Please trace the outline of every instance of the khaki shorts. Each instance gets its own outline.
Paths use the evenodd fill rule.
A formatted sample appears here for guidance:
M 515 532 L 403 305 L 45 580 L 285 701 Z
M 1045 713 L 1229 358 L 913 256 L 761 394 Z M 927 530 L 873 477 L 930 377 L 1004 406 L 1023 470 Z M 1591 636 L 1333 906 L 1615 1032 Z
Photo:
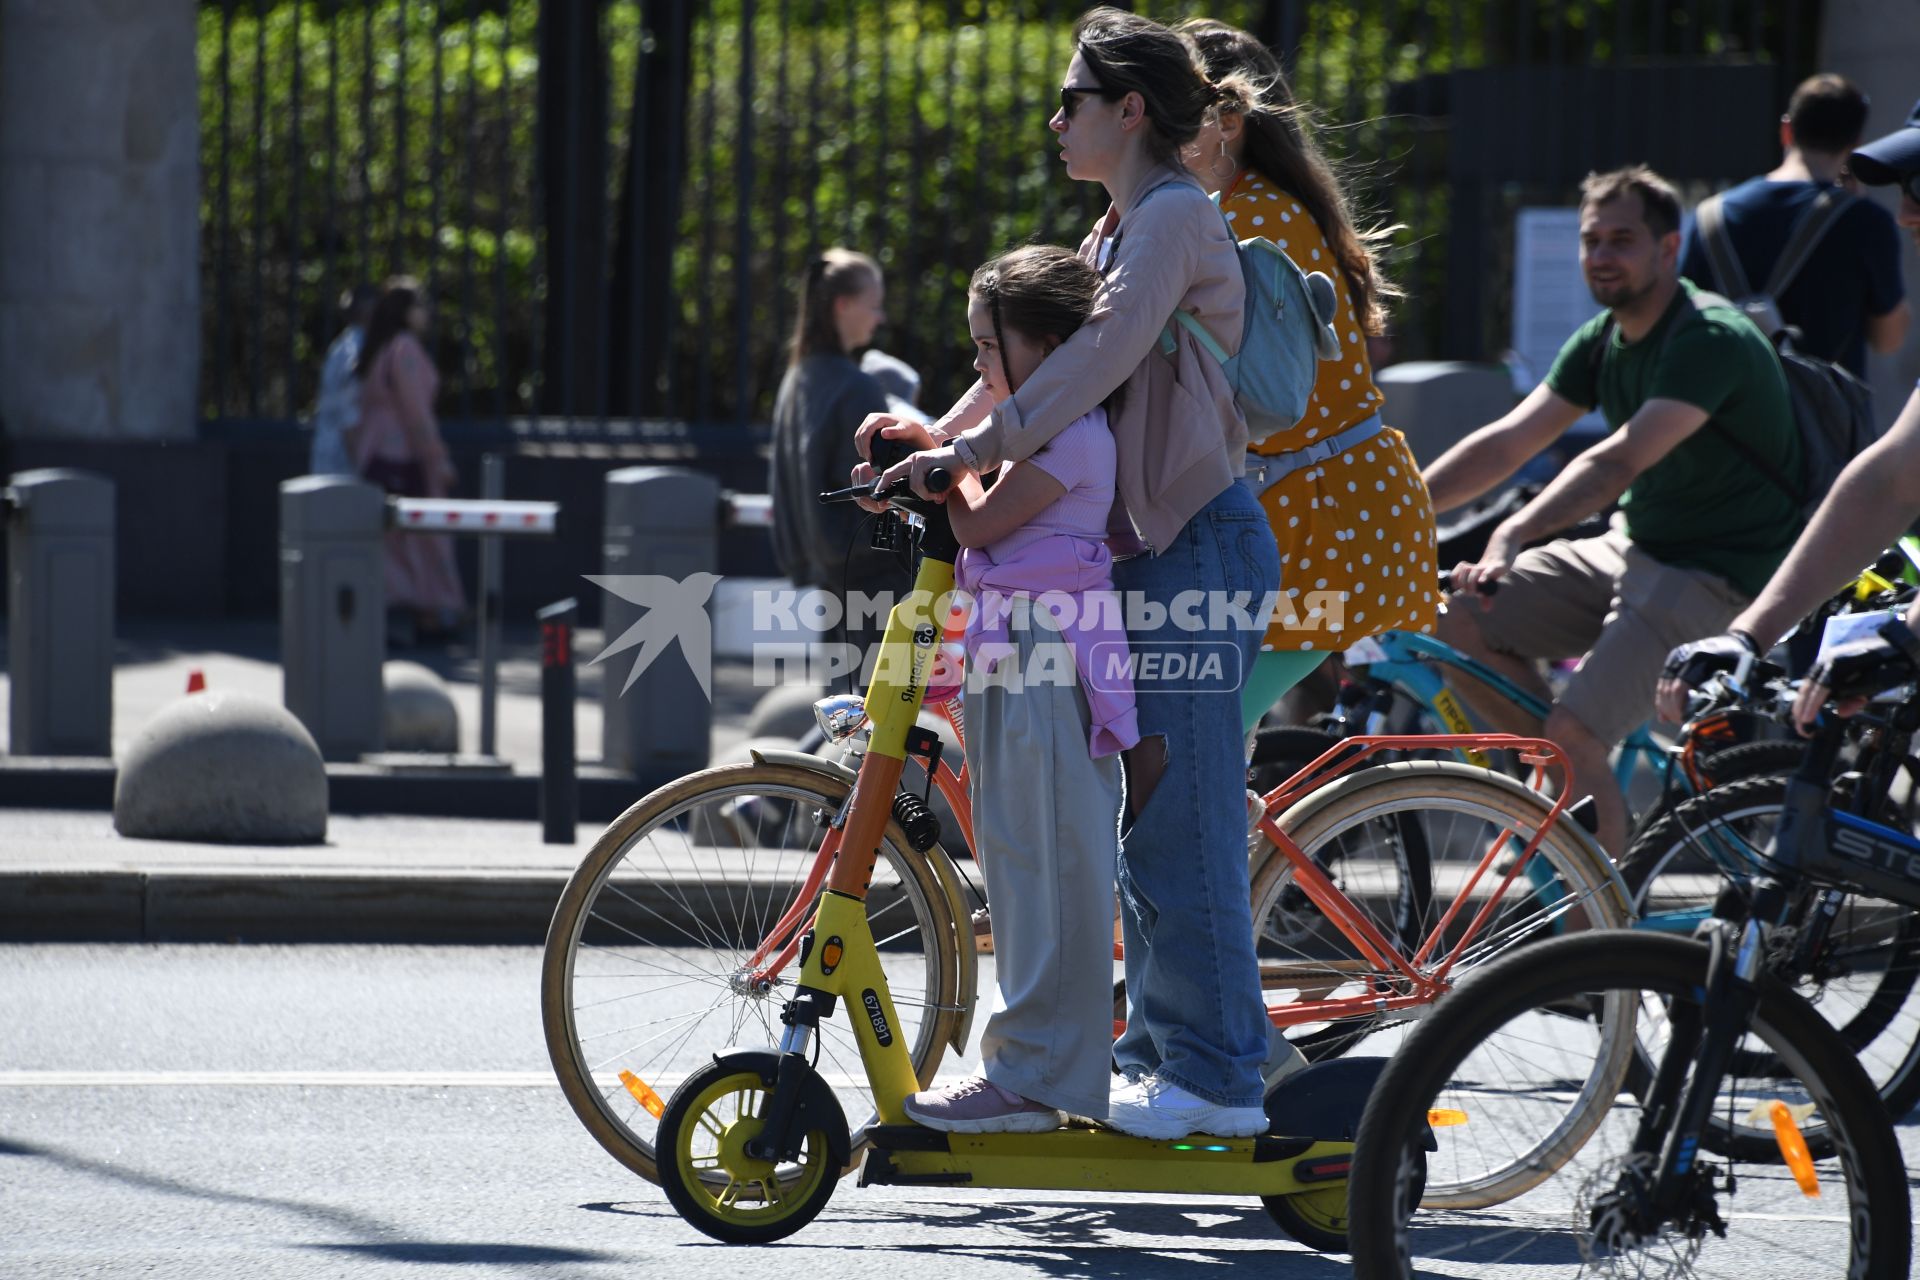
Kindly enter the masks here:
M 1461 611 L 1476 620 L 1489 647 L 1518 657 L 1555 660 L 1585 655 L 1556 703 L 1603 743 L 1617 743 L 1651 716 L 1655 684 L 1672 647 L 1722 631 L 1750 601 L 1727 581 L 1710 572 L 1666 565 L 1632 545 L 1623 533 L 1613 531 L 1599 537 L 1558 541 L 1522 552 L 1485 610 L 1469 603 Z

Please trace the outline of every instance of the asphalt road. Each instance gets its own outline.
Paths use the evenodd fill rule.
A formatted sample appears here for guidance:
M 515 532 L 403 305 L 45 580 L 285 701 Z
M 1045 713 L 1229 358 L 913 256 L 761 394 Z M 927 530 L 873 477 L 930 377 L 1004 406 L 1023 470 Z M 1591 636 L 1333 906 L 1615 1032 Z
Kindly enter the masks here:
M 304 1277 L 313 1276 L 796 1277 L 1219 1277 L 1223 1267 L 1252 1264 L 1271 1277 L 1346 1276 L 1345 1259 L 1321 1258 L 1282 1238 L 1256 1203 L 1219 1198 L 1167 1199 L 956 1190 L 840 1189 L 820 1219 L 788 1243 L 759 1249 L 718 1246 L 680 1223 L 657 1190 L 619 1167 L 587 1137 L 552 1084 L 539 1031 L 536 950 L 517 948 L 130 946 L 12 946 L 0 950 L 0 1277 Z M 1759 1251 L 1742 1259 L 1744 1278 L 1804 1273 Z M 1447 1274 L 1546 1275 L 1565 1271 L 1492 1261 Z M 1920 1129 L 1902 1130 L 1910 1167 L 1920 1168 Z

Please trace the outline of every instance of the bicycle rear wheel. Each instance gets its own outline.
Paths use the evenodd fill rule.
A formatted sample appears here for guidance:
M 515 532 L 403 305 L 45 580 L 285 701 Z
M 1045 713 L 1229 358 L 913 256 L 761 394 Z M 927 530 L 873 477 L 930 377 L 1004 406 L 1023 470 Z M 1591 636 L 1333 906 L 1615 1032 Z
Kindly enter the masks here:
M 1904 905 L 1851 892 L 1841 897 L 1813 972 L 1777 975 L 1792 983 L 1839 1032 L 1863 1066 L 1893 1117 L 1903 1117 L 1920 1101 L 1920 915 Z M 1717 897 L 1729 886 L 1743 898 L 1777 824 L 1786 789 L 1785 778 L 1755 777 L 1722 785 L 1678 808 L 1636 840 L 1620 868 L 1644 928 L 1685 934 L 1711 910 Z M 1717 1150 L 1730 1146 L 1746 1155 L 1773 1149 L 1772 1130 L 1716 1121 L 1706 1140 Z M 1797 893 L 1793 917 L 1778 937 L 1785 947 L 1817 908 L 1811 886 Z M 1754 1076 L 1770 1070 L 1771 1057 L 1756 1045 L 1745 1044 L 1735 1066 Z M 1825 1154 L 1826 1135 L 1818 1123 L 1805 1126 L 1805 1137 L 1816 1154 Z
M 1451 981 L 1498 956 L 1566 931 L 1621 928 L 1629 921 L 1625 897 L 1603 854 L 1568 822 L 1549 827 L 1533 857 L 1476 931 L 1468 934 L 1513 860 L 1545 821 L 1551 806 L 1538 794 L 1499 774 L 1451 762 L 1407 762 L 1358 770 L 1313 792 L 1282 817 L 1281 824 L 1306 859 L 1329 877 L 1351 905 L 1409 962 L 1431 941 L 1416 970 Z M 1375 1001 L 1413 993 L 1404 972 L 1380 963 L 1336 925 L 1301 887 L 1298 865 L 1263 839 L 1254 880 L 1254 917 L 1263 988 L 1279 1021 L 1288 1003 L 1351 999 L 1351 1011 L 1336 1019 L 1290 1025 L 1286 1034 L 1309 1056 L 1319 1058 L 1356 1050 L 1390 1055 L 1431 1005 L 1384 1010 Z M 1427 1203 L 1462 1208 L 1497 1202 L 1527 1186 L 1542 1151 L 1523 1144 L 1506 1166 L 1461 1181 L 1436 1168 L 1428 1184 Z M 1598 1122 L 1611 1096 L 1575 1088 L 1545 1150 L 1572 1147 Z M 1609 1057 L 1591 1067 L 1596 1074 L 1625 1069 L 1632 1047 L 1625 1031 L 1608 1042 Z M 1495 868 L 1473 881 L 1488 849 L 1497 849 Z M 1450 920 L 1445 918 L 1465 889 L 1464 905 Z
M 542 963 L 542 1016 L 549 1056 L 570 1106 L 596 1140 L 627 1167 L 656 1183 L 657 1112 L 679 1083 L 729 1047 L 756 1048 L 777 1044 L 798 964 L 774 965 L 782 944 L 810 927 L 811 902 L 757 965 L 752 959 L 789 907 L 801 900 L 833 815 L 849 791 L 847 781 L 794 765 L 742 764 L 692 774 L 647 796 L 611 824 L 573 875 L 556 908 Z M 896 823 L 889 822 L 865 904 L 918 1079 L 928 1085 L 958 1022 L 958 941 L 949 906 L 928 856 L 915 852 Z M 820 1024 L 818 1065 L 853 1127 L 856 1154 L 874 1104 L 853 1034 L 844 1018 Z
M 1560 1266 L 1605 1276 L 1670 1275 L 1752 1277 L 1757 1258 L 1766 1256 L 1777 1274 L 1906 1280 L 1911 1244 L 1909 1193 L 1898 1142 L 1860 1068 L 1836 1034 L 1806 1003 L 1780 984 L 1765 979 L 1751 1032 L 1777 1055 L 1783 1071 L 1758 1081 L 1730 1074 L 1722 1082 L 1716 1112 L 1742 1114 L 1783 1101 L 1794 1115 L 1820 1117 L 1834 1136 L 1834 1155 L 1816 1166 L 1821 1199 L 1807 1199 L 1774 1150 L 1771 1159 L 1697 1159 L 1693 1211 L 1685 1223 L 1603 1239 L 1594 1212 L 1626 1176 L 1649 1166 L 1631 1147 L 1642 1115 L 1637 1100 L 1625 1094 L 1585 1144 L 1543 1171 L 1539 1184 L 1492 1214 L 1414 1213 L 1416 1168 L 1456 1179 L 1509 1160 L 1510 1147 L 1563 1111 L 1565 1089 L 1602 1050 L 1605 1022 L 1624 1016 L 1649 1043 L 1663 1043 L 1675 1011 L 1698 1010 L 1709 949 L 1691 940 L 1636 933 L 1559 938 L 1471 974 L 1411 1035 L 1380 1077 L 1359 1130 L 1349 1190 L 1354 1273 L 1361 1280 L 1384 1280 L 1491 1259 L 1522 1266 Z M 1421 1151 L 1421 1136 L 1436 1115 L 1445 1123 L 1433 1129 L 1439 1150 Z M 1723 1242 L 1710 1228 L 1708 1209 L 1728 1235 Z

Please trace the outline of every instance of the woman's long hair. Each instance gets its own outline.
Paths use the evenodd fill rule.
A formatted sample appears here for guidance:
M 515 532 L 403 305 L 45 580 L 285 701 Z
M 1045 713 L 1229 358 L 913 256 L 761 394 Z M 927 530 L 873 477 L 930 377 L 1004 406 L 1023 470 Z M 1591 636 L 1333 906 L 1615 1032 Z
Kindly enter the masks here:
M 390 341 L 408 328 L 408 317 L 413 307 L 423 301 L 417 280 L 402 276 L 388 281 L 374 306 L 354 369 L 355 377 L 364 382 L 380 353 Z
M 879 264 L 867 255 L 838 247 L 826 249 L 810 261 L 799 289 L 799 305 L 795 328 L 790 343 L 790 364 L 796 364 L 806 356 L 819 354 L 851 355 L 843 347 L 835 320 L 834 305 L 839 298 L 856 295 L 883 279 Z
M 1334 169 L 1308 132 L 1307 112 L 1296 102 L 1280 62 L 1266 46 L 1249 33 L 1216 20 L 1202 18 L 1185 21 L 1175 28 L 1198 46 L 1208 74 L 1217 82 L 1238 74 L 1256 86 L 1254 96 L 1239 103 L 1222 102 L 1221 110 L 1243 114 L 1245 134 L 1244 157 L 1247 166 L 1272 180 L 1296 197 L 1326 238 L 1350 294 L 1362 330 L 1369 335 L 1383 333 L 1386 319 L 1382 300 L 1403 296 L 1380 269 L 1375 250 L 1393 234 L 1392 226 L 1359 231 Z

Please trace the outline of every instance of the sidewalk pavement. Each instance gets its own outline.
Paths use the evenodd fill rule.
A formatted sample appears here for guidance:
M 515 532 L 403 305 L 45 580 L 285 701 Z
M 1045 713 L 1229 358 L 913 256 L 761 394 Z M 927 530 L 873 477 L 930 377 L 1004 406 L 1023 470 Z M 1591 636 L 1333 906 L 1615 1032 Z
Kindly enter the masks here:
M 544 845 L 538 822 L 342 813 L 338 800 L 370 771 L 361 765 L 334 772 L 335 809 L 324 846 L 239 846 L 125 839 L 114 832 L 108 811 L 0 806 L 0 939 L 501 942 L 539 942 L 566 879 L 601 832 L 601 822 L 582 823 L 574 845 Z M 185 693 L 189 672 L 201 671 L 209 688 L 237 690 L 280 701 L 277 624 L 261 621 L 123 625 L 116 650 L 113 743 L 120 754 L 157 711 Z M 540 766 L 540 679 L 536 636 L 527 628 L 508 632 L 499 678 L 497 754 L 514 768 L 514 777 L 462 778 L 486 791 L 528 790 Z M 584 798 L 618 809 L 641 796 L 635 783 L 593 773 L 600 747 L 602 670 L 581 662 L 575 723 Z M 715 663 L 712 761 L 719 763 L 746 741 L 746 720 L 760 694 L 745 663 Z M 478 749 L 478 662 L 470 646 L 392 654 L 431 667 L 447 680 L 460 714 L 463 753 Z M 86 794 L 112 787 L 104 762 L 93 762 Z M 34 797 L 30 785 L 10 789 L 28 804 L 71 803 Z M 597 653 L 599 633 L 582 632 L 578 652 Z M 0 677 L 0 723 L 5 723 L 8 683 Z M 59 770 L 35 774 L 43 787 Z

